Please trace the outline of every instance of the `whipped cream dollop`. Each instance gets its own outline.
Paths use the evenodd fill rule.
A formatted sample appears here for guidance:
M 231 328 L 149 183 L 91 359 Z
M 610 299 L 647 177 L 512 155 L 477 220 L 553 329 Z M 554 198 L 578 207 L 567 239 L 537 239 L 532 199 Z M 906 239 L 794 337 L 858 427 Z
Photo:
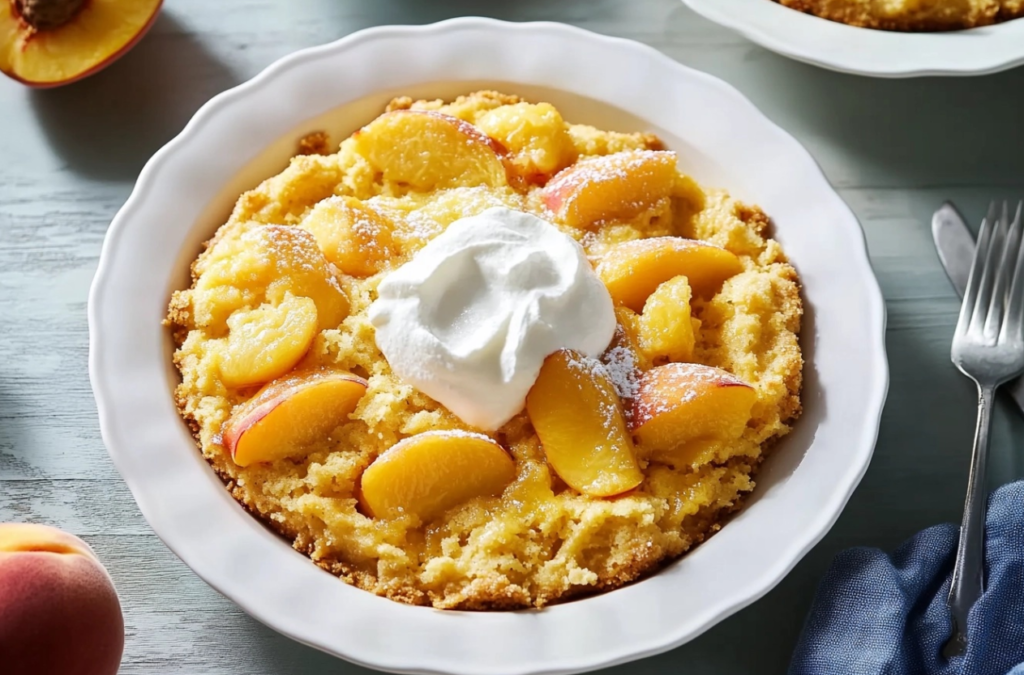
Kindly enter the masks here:
M 560 349 L 569 348 L 597 357 L 610 343 L 616 326 L 612 300 L 577 242 L 546 221 L 527 213 L 495 207 L 453 223 L 405 264 L 380 281 L 377 300 L 369 307 L 369 319 L 376 329 L 376 342 L 397 376 L 442 404 L 468 424 L 485 430 L 495 430 L 524 408 L 526 396 L 538 376 L 545 357 Z

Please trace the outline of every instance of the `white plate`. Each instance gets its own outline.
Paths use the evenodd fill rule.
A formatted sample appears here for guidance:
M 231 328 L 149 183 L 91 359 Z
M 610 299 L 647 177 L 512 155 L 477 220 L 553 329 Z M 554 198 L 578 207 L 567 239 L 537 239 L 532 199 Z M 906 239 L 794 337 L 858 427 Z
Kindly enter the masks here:
M 931 75 L 978 75 L 996 72 L 1024 64 L 1024 18 L 980 28 L 952 32 L 906 33 L 858 28 L 826 20 L 787 8 L 770 0 L 682 0 L 692 9 L 710 20 L 735 30 L 761 46 L 794 59 L 838 71 L 871 76 L 895 78 Z
M 883 304 L 858 223 L 805 150 L 724 82 L 681 66 L 649 47 L 556 24 L 516 24 L 463 18 L 428 26 L 376 28 L 284 58 L 249 82 L 219 95 L 202 108 L 181 134 L 151 159 L 109 230 L 89 300 L 90 370 L 104 441 L 153 530 L 197 574 L 260 621 L 297 640 L 361 664 L 391 671 L 482 675 L 579 672 L 655 654 L 684 643 L 769 591 L 830 528 L 869 464 L 887 387 Z M 313 565 L 236 504 L 197 451 L 170 398 L 177 376 L 170 364 L 171 340 L 161 324 L 170 291 L 188 285 L 188 264 L 227 215 L 237 194 L 283 168 L 299 134 L 324 128 L 338 139 L 374 117 L 393 94 L 445 97 L 489 86 L 553 102 L 570 119 L 619 129 L 655 131 L 680 155 L 682 166 L 704 183 L 728 186 L 737 196 L 762 205 L 777 223 L 777 234 L 803 277 L 808 314 L 802 339 L 807 357 L 804 418 L 767 463 L 749 506 L 703 546 L 649 579 L 615 591 L 539 611 L 464 614 L 402 605 L 351 587 Z

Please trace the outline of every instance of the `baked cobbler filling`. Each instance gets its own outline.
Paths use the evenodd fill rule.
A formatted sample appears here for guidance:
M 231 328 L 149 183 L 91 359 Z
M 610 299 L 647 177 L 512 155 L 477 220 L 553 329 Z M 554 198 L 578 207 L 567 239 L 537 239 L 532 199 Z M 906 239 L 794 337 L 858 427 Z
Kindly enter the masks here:
M 182 376 L 175 399 L 203 454 L 236 499 L 324 568 L 358 587 L 403 602 L 466 609 L 537 607 L 626 584 L 678 557 L 719 529 L 753 487 L 756 467 L 800 413 L 801 355 L 798 340 L 802 310 L 797 279 L 762 212 L 680 174 L 678 157 L 649 134 L 606 131 L 564 121 L 556 107 L 494 92 L 477 92 L 449 102 L 394 99 L 385 113 L 342 142 L 334 154 L 296 156 L 285 171 L 240 196 L 230 217 L 194 262 L 192 286 L 173 294 L 168 319 L 178 346 L 173 359 Z

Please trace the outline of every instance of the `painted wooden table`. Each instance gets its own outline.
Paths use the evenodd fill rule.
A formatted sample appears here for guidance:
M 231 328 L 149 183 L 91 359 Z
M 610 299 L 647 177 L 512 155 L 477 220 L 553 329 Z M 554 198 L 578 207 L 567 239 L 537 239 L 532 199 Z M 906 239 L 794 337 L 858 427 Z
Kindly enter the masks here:
M 361 0 L 245 1 L 169 0 L 150 34 L 125 58 L 97 76 L 61 89 L 33 92 L 11 81 L 0 81 L 0 520 L 52 523 L 87 539 L 109 567 L 121 594 L 128 631 L 122 673 L 275 675 L 367 672 L 276 635 L 204 584 L 165 548 L 143 519 L 103 448 L 87 374 L 86 296 L 106 228 L 148 157 L 181 129 L 199 105 L 293 50 L 326 42 L 374 24 L 431 22 L 460 15 L 483 14 L 510 20 L 556 20 L 647 43 L 681 62 L 726 79 L 808 147 L 863 223 L 888 307 L 888 347 L 893 378 L 875 458 L 866 477 L 831 533 L 765 598 L 677 650 L 608 673 L 782 673 L 819 579 L 837 550 L 858 544 L 891 548 L 924 526 L 959 519 L 974 421 L 974 390 L 949 364 L 948 352 L 958 304 L 932 249 L 928 226 L 931 211 L 950 197 L 977 221 L 990 198 L 1024 197 L 1024 68 L 984 78 L 886 81 L 836 74 L 783 59 L 697 17 L 677 0 Z M 1024 419 L 1004 401 L 998 409 L 990 481 L 995 484 L 1024 476 Z

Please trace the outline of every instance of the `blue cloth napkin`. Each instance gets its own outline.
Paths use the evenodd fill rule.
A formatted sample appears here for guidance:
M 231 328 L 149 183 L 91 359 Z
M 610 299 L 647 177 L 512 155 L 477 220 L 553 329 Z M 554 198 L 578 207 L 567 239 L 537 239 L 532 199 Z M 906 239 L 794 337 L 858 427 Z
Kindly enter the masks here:
M 1000 487 L 989 499 L 986 521 L 985 558 L 985 593 L 972 609 L 968 621 L 968 649 L 965 655 L 946 661 L 940 652 L 951 631 L 946 601 L 960 528 L 948 523 L 923 530 L 889 555 L 876 549 L 856 548 L 839 553 L 821 584 L 791 662 L 789 675 L 919 675 L 1024 675 L 1024 481 Z

